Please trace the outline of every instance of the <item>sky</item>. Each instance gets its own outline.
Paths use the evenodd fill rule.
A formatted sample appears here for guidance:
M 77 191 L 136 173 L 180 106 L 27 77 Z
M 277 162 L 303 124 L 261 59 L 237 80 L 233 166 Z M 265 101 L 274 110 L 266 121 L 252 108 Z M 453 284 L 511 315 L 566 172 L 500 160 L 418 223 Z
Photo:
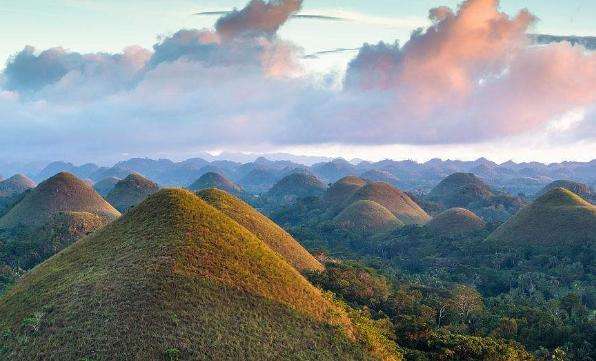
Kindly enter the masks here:
M 270 14 L 255 5 L 218 21 L 220 15 L 196 15 L 203 12 L 243 9 L 249 1 L 200 1 L 30 0 L 0 3 L 0 58 L 7 60 L 0 82 L 0 157 L 18 160 L 49 157 L 75 161 L 114 160 L 135 156 L 186 158 L 200 151 L 284 152 L 377 160 L 388 158 L 425 160 L 433 157 L 471 159 L 483 156 L 496 160 L 540 161 L 591 160 L 596 153 L 595 54 L 562 43 L 539 47 L 525 44 L 520 36 L 529 33 L 596 36 L 596 2 L 588 0 L 556 1 L 470 0 L 466 1 L 404 0 L 282 0 Z M 342 20 L 289 18 L 292 14 L 333 16 Z M 435 20 L 429 20 L 429 9 L 447 9 L 435 12 Z M 416 28 L 422 28 L 421 36 L 409 39 Z M 316 54 L 335 49 L 353 49 L 348 51 Z M 457 11 L 463 2 L 471 11 Z M 235 30 L 226 34 L 226 24 Z

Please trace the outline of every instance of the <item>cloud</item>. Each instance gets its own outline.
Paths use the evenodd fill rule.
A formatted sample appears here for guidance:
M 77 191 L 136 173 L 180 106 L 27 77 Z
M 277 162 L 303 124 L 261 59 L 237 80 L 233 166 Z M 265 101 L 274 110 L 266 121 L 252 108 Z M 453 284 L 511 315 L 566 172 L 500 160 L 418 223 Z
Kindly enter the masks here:
M 11 59 L 3 73 L 0 102 L 0 157 L 30 156 L 56 158 L 86 157 L 114 159 L 124 153 L 143 155 L 192 153 L 204 149 L 258 149 L 265 146 L 274 148 L 311 144 L 377 145 L 388 144 L 451 144 L 476 143 L 534 134 L 548 135 L 559 142 L 580 142 L 595 138 L 596 56 L 581 47 L 563 43 L 535 46 L 528 40 L 527 33 L 536 19 L 526 10 L 512 17 L 499 11 L 496 0 L 467 0 L 456 11 L 443 7 L 430 10 L 431 27 L 414 32 L 405 45 L 382 43 L 362 46 L 345 74 L 312 75 L 301 68 L 301 47 L 278 37 L 277 31 L 300 7 L 302 1 L 251 1 L 246 8 L 224 15 L 213 29 L 184 29 L 159 40 L 150 50 L 132 46 L 117 54 L 96 53 L 82 54 L 58 48 L 38 52 L 29 46 Z M 570 126 L 552 127 L 551 122 L 571 112 L 577 114 Z
M 275 35 L 277 31 L 290 17 L 301 9 L 302 4 L 302 0 L 272 0 L 268 2 L 261 0 L 251 0 L 247 6 L 240 10 L 235 10 L 219 18 L 215 25 L 217 32 L 225 38 L 232 38 L 240 36 L 248 36 Z

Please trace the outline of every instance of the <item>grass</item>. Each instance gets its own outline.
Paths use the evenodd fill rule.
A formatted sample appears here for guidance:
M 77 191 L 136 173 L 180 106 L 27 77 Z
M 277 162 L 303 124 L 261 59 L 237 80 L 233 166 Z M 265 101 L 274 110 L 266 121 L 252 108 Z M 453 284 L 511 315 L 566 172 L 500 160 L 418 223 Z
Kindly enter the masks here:
M 400 227 L 404 227 L 404 223 L 400 221 L 386 208 L 375 202 L 367 200 L 362 200 L 354 203 L 342 211 L 339 215 L 334 218 L 334 222 L 340 227 L 359 234 L 370 235 L 388 232 Z
M 121 212 L 124 212 L 133 207 L 139 204 L 149 196 L 157 192 L 159 189 L 158 185 L 138 174 L 134 173 L 128 176 L 124 179 L 115 184 L 113 188 L 106 197 L 108 202 Z
M 56 213 L 63 212 L 85 212 L 98 215 L 108 220 L 113 220 L 120 216 L 119 212 L 110 205 L 87 184 L 70 173 L 60 173 L 43 182 L 34 189 L 26 193 L 23 198 L 5 214 L 0 219 L 0 229 L 9 229 L 21 226 L 35 227 L 47 224 Z
M 427 225 L 432 232 L 441 235 L 461 235 L 483 229 L 487 225 L 482 219 L 472 212 L 463 208 L 451 208 L 435 216 Z
M 502 225 L 489 236 L 489 240 L 503 244 L 528 244 L 552 246 L 578 245 L 584 243 L 592 242 L 596 233 L 596 207 L 565 188 L 555 188 L 539 198 L 530 205 L 524 208 Z
M 388 184 L 381 182 L 375 182 L 367 184 L 356 192 L 351 198 L 349 203 L 351 204 L 361 200 L 367 200 L 375 202 L 381 205 L 390 211 L 398 220 L 406 225 L 417 224 L 424 224 L 430 219 L 429 215 L 409 197 L 404 193 Z
M 339 180 L 329 187 L 323 196 L 322 199 L 324 203 L 328 208 L 327 214 L 329 218 L 336 215 L 344 208 L 351 197 L 361 188 L 366 185 L 366 181 L 360 178 L 353 176 L 348 176 Z
M 205 201 L 225 214 L 247 229 L 263 241 L 273 250 L 277 252 L 283 257 L 299 271 L 305 271 L 322 270 L 323 266 L 305 249 L 296 240 L 280 227 L 268 218 L 241 200 L 219 189 L 209 189 L 198 192 L 198 195 Z
M 164 359 L 166 354 L 185 360 L 263 359 L 332 360 L 401 359 L 400 355 L 386 345 L 386 339 L 379 333 L 371 337 L 370 331 L 353 322 L 348 311 L 313 286 L 278 254 L 246 229 L 190 192 L 179 190 L 164 190 L 152 196 L 121 218 L 89 237 L 85 238 L 38 266 L 0 300 L 0 328 L 6 336 L 2 340 L 0 358 L 36 360 L 47 359 L 91 359 L 95 360 Z M 34 329 L 21 323 L 32 318 L 37 321 Z

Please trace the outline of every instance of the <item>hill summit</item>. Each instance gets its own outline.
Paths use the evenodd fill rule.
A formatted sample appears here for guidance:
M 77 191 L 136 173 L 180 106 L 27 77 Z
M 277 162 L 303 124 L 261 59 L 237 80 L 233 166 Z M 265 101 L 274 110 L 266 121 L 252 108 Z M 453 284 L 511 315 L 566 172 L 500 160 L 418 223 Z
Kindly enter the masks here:
M 359 340 L 358 326 L 352 323 L 344 309 L 325 297 L 278 254 L 252 233 L 192 193 L 182 190 L 162 190 L 128 212 L 124 216 L 93 235 L 80 241 L 38 266 L 0 299 L 0 328 L 6 330 L 0 357 L 15 359 L 163 359 L 174 355 L 178 359 L 289 359 L 318 360 L 374 358 L 367 337 Z M 397 354 L 384 359 L 399 359 Z M 27 342 L 21 343 L 25 334 Z
M 313 175 L 305 173 L 294 173 L 285 177 L 275 184 L 267 193 L 267 197 L 282 202 L 287 203 L 292 202 L 299 198 L 314 197 L 320 196 L 324 193 L 326 186 L 318 178 Z
M 289 234 L 268 218 L 241 200 L 219 189 L 209 189 L 198 192 L 198 194 L 202 199 L 228 216 L 257 236 L 273 250 L 277 252 L 299 271 L 307 271 L 322 270 L 323 266 Z
M 462 235 L 483 229 L 487 225 L 482 219 L 472 212 L 463 208 L 452 208 L 442 212 L 433 218 L 427 225 L 432 232 L 439 235 L 452 236 Z
M 479 202 L 488 199 L 494 195 L 490 187 L 479 178 L 471 173 L 454 173 L 445 178 L 436 186 L 432 189 L 428 196 L 430 200 L 440 203 L 449 208 L 454 207 L 465 207 L 474 202 Z
M 204 189 L 217 188 L 232 194 L 238 195 L 244 192 L 243 188 L 235 183 L 229 179 L 218 173 L 214 172 L 208 172 L 203 175 L 189 186 L 189 189 L 193 191 L 199 191 Z
M 123 212 L 141 203 L 145 199 L 159 190 L 159 186 L 155 183 L 137 173 L 133 173 L 116 183 L 113 188 L 105 198 L 116 208 L 121 212 Z
M 595 196 L 589 186 L 585 184 L 573 181 L 567 180 L 559 180 L 551 182 L 547 185 L 538 193 L 538 197 L 543 195 L 556 188 L 563 188 L 568 190 L 576 194 L 586 200 L 592 201 Z
M 25 176 L 21 174 L 17 174 L 9 178 L 0 182 L 0 197 L 11 197 L 22 193 L 30 189 L 35 188 L 36 185 L 34 181 Z
M 21 226 L 40 226 L 45 224 L 56 214 L 62 212 L 85 212 L 97 215 L 108 220 L 114 220 L 121 214 L 109 204 L 91 188 L 88 184 L 69 173 L 62 172 L 46 180 L 26 195 L 0 219 L 0 228 L 7 229 Z
M 367 200 L 360 200 L 350 205 L 334 218 L 334 222 L 340 227 L 353 232 L 366 235 L 372 235 L 380 233 L 387 232 L 399 227 L 404 226 L 404 223 L 402 222 L 385 207 L 373 201 Z
M 522 209 L 505 223 L 498 228 L 489 236 L 489 240 L 504 244 L 523 244 L 550 246 L 569 246 L 578 245 L 588 242 L 593 243 L 596 232 L 596 207 L 565 188 L 555 188 L 540 197 L 530 205 Z

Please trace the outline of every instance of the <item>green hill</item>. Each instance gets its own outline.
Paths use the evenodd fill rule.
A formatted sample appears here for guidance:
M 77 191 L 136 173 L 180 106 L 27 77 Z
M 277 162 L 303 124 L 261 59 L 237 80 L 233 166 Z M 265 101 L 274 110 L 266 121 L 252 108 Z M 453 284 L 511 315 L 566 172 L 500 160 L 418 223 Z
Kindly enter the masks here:
M 32 180 L 25 176 L 20 174 L 18 174 L 8 179 L 0 181 L 0 218 L 15 204 L 20 201 L 24 192 L 35 187 L 37 185 Z
M 266 197 L 275 201 L 286 203 L 290 203 L 299 198 L 314 197 L 320 196 L 326 191 L 326 186 L 316 177 L 310 174 L 300 173 L 294 173 L 285 177 L 278 182 L 267 192 Z
M 121 212 L 124 212 L 140 203 L 149 196 L 157 192 L 159 188 L 157 184 L 142 176 L 136 173 L 133 173 L 117 183 L 106 197 L 108 202 Z
M 55 214 L 62 212 L 86 212 L 97 215 L 109 221 L 118 218 L 121 214 L 109 204 L 87 184 L 70 173 L 63 172 L 51 177 L 29 192 L 0 219 L 0 229 L 11 229 L 21 226 L 34 227 L 46 225 Z
M 387 209 L 401 222 L 406 225 L 415 224 L 424 224 L 430 219 L 429 215 L 409 197 L 404 193 L 388 184 L 381 182 L 376 182 L 367 184 L 356 192 L 350 199 L 349 204 L 352 204 L 361 200 L 367 200 L 375 202 L 383 206 Z
M 103 197 L 107 197 L 108 194 L 113 190 L 115 186 L 121 179 L 116 177 L 109 177 L 101 180 L 97 182 L 93 185 L 93 187 L 96 191 L 99 194 Z
M 246 229 L 190 192 L 182 190 L 162 190 L 102 230 L 78 242 L 34 269 L 0 299 L 0 327 L 3 339 L 0 358 L 19 360 L 50 359 L 79 360 L 150 360 L 175 359 L 186 360 L 207 359 L 216 360 L 239 359 L 268 360 L 290 359 L 313 360 L 336 360 L 373 359 L 373 353 L 387 359 L 401 359 L 389 349 L 382 349 L 369 332 L 358 323 L 351 321 L 345 310 L 325 297 L 279 255 Z
M 562 247 L 586 244 L 593 244 L 596 233 L 596 207 L 565 188 L 555 188 L 539 198 L 530 205 L 522 209 L 505 223 L 498 228 L 489 236 L 488 240 L 507 245 L 527 245 L 558 246 Z
M 361 200 L 352 204 L 345 209 L 338 215 L 334 219 L 335 224 L 344 229 L 361 234 L 368 235 L 372 235 L 391 231 L 396 228 L 404 226 L 404 223 L 398 220 L 388 209 L 373 201 L 367 200 Z
M 206 173 L 189 186 L 189 190 L 195 191 L 199 191 L 205 189 L 215 188 L 220 189 L 229 193 L 237 195 L 244 193 L 243 188 L 227 178 L 222 175 L 218 173 L 212 172 Z
M 276 251 L 299 271 L 311 270 L 322 270 L 323 266 L 289 234 L 268 218 L 241 200 L 219 189 L 209 189 L 198 192 L 199 196 L 212 206 L 216 208 L 231 218 L 254 234 L 267 244 L 270 248 Z
M 538 192 L 537 197 L 541 196 L 556 188 L 563 188 L 568 190 L 576 194 L 586 200 L 592 201 L 595 196 L 589 186 L 585 184 L 569 180 L 558 180 L 552 182 L 545 186 L 542 190 Z
M 489 199 L 494 195 L 490 187 L 472 173 L 454 173 L 444 179 L 436 186 L 432 189 L 427 198 L 432 201 L 442 203 L 446 208 L 459 207 L 467 207 L 470 203 L 479 202 Z
M 428 222 L 427 227 L 434 233 L 440 235 L 450 236 L 465 235 L 482 229 L 487 225 L 482 219 L 472 212 L 463 208 L 452 208 L 440 213 Z
M 322 198 L 323 203 L 327 208 L 327 212 L 330 216 L 334 216 L 341 211 L 352 196 L 367 183 L 365 180 L 354 176 L 347 176 L 332 184 L 326 191 Z

